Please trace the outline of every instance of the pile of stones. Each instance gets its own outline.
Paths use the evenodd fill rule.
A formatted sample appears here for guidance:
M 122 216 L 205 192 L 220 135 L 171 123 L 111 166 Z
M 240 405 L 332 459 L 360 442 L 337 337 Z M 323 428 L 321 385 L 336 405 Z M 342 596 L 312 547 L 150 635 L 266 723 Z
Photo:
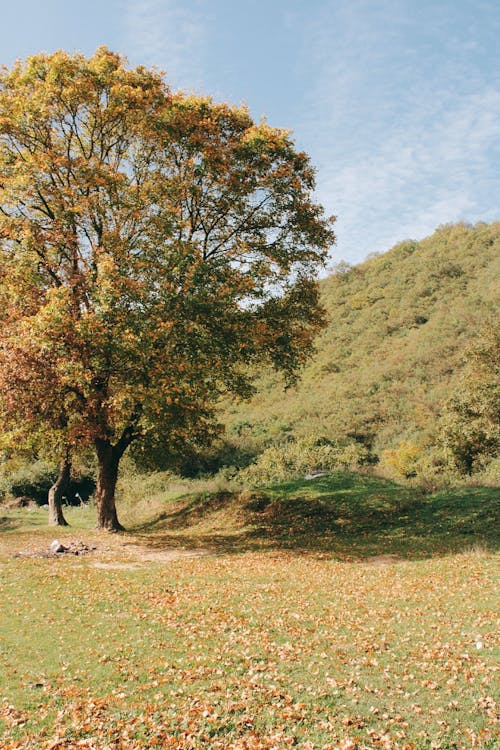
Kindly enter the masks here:
M 81 541 L 71 542 L 65 547 L 60 541 L 56 539 L 50 544 L 50 553 L 54 555 L 66 554 L 67 555 L 80 555 L 87 554 L 97 549 L 96 545 L 87 545 Z
M 48 550 L 19 552 L 14 557 L 26 557 L 49 558 L 64 556 L 68 555 L 79 556 L 89 554 L 98 548 L 94 545 L 89 545 L 81 541 L 73 541 L 64 545 L 58 540 L 56 539 L 52 541 Z

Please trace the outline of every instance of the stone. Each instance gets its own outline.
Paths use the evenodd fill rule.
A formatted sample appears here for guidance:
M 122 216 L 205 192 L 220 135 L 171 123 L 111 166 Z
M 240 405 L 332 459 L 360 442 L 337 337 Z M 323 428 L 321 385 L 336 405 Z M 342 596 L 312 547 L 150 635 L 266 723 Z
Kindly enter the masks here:
M 59 553 L 63 553 L 67 550 L 66 549 L 61 543 L 59 540 L 56 539 L 51 542 L 50 549 L 51 553 L 55 554 Z
M 329 473 L 325 471 L 316 471 L 309 473 L 304 476 L 304 479 L 308 481 L 311 480 L 321 477 L 325 476 Z

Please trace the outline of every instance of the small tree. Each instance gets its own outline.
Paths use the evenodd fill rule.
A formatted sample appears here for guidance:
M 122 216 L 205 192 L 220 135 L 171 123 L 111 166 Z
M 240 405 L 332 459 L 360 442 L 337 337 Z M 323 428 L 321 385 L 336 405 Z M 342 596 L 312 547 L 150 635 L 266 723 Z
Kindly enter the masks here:
M 55 481 L 49 490 L 48 494 L 49 516 L 49 525 L 67 526 L 68 524 L 64 516 L 62 508 L 62 501 L 69 489 L 71 477 L 71 461 L 69 448 L 60 460 L 58 470 L 58 475 Z
M 330 222 L 313 200 L 314 174 L 306 154 L 296 152 L 287 132 L 254 123 L 246 109 L 171 92 L 159 74 L 142 68 L 127 70 L 121 57 L 103 48 L 88 59 L 62 52 L 32 57 L 0 75 L 0 272 L 3 326 L 0 335 L 0 364 L 4 393 L 11 394 L 19 387 L 15 368 L 23 370 L 24 352 L 35 362 L 23 375 L 28 380 L 50 360 L 51 402 L 62 403 L 68 444 L 93 444 L 99 462 L 96 495 L 99 527 L 119 530 L 114 496 L 120 458 L 134 440 L 159 441 L 166 448 L 195 438 L 208 439 L 213 429 L 216 402 L 223 393 L 246 397 L 252 392 L 252 374 L 261 363 L 269 362 L 291 379 L 310 352 L 314 336 L 324 322 L 314 276 L 334 238 Z M 45 411 L 45 425 L 59 430 L 60 409 Z M 26 412 L 32 419 L 42 412 L 35 396 Z
M 0 391 L 2 395 L 0 402 L 0 419 L 3 429 L 1 444 L 3 451 L 33 458 L 42 450 L 58 463 L 58 475 L 48 492 L 49 525 L 68 525 L 63 513 L 62 500 L 67 493 L 71 477 L 71 455 L 76 449 L 73 436 L 68 428 L 67 395 L 64 384 L 58 380 L 58 371 L 49 351 L 42 359 L 37 344 L 32 348 L 33 341 L 18 327 L 5 325 L 4 335 L 0 337 Z
M 472 474 L 481 460 L 495 458 L 500 452 L 500 325 L 491 324 L 485 326 L 477 339 L 466 354 L 465 367 L 457 383 L 456 391 L 446 404 L 441 423 L 441 440 L 451 453 L 455 464 L 463 473 Z

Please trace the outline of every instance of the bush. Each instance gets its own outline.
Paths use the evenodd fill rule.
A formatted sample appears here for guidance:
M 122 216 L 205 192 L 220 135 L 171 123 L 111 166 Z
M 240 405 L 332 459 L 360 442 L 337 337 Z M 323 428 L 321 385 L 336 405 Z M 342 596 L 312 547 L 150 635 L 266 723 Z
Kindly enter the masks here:
M 482 469 L 476 476 L 478 483 L 491 486 L 498 487 L 500 486 L 500 458 L 495 458 L 485 465 Z
M 320 439 L 312 437 L 307 437 L 290 440 L 284 444 L 270 446 L 259 455 L 254 463 L 239 472 L 239 477 L 243 482 L 256 485 L 283 481 L 296 478 L 315 472 L 330 472 L 340 470 L 355 470 L 368 461 L 369 453 L 365 447 L 356 443 L 342 444 L 325 439 Z
M 448 448 L 459 471 L 471 475 L 481 472 L 492 459 L 500 457 L 500 325 L 496 322 L 484 326 L 480 334 L 465 354 L 466 365 L 456 383 L 452 397 L 446 403 L 440 423 L 440 437 L 442 444 Z
M 417 476 L 419 458 L 421 458 L 421 450 L 410 440 L 408 441 L 401 441 L 397 449 L 387 449 L 382 451 L 379 466 L 381 473 L 392 479 L 409 479 Z
M 461 483 L 462 479 L 457 471 L 449 451 L 438 445 L 418 446 L 412 440 L 402 441 L 396 449 L 382 451 L 381 458 L 377 468 L 377 474 L 394 481 L 403 482 L 433 491 L 439 488 Z
M 0 495 L 5 499 L 19 497 L 29 497 L 39 504 L 45 504 L 47 501 L 48 492 L 57 475 L 57 468 L 54 464 L 39 460 L 29 464 L 13 465 L 8 462 L 2 468 L 0 475 Z
M 49 490 L 57 477 L 58 469 L 55 463 L 42 460 L 23 464 L 18 461 L 7 461 L 0 470 L 0 499 L 5 500 L 21 497 L 31 498 L 39 505 L 47 503 Z M 67 504 L 78 505 L 81 501 L 87 501 L 95 488 L 95 482 L 93 476 L 87 471 L 83 470 L 73 474 L 68 491 Z

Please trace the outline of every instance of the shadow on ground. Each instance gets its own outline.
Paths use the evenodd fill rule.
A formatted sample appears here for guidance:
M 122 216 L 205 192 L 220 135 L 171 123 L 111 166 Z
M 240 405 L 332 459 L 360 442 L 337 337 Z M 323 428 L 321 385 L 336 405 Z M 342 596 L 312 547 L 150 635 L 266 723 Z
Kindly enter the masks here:
M 5 531 L 11 531 L 21 525 L 21 522 L 17 519 L 9 517 L 0 517 L 0 532 Z
M 337 474 L 308 481 L 302 480 L 237 494 L 226 493 L 189 497 L 175 504 L 160 516 L 132 530 L 145 546 L 155 549 L 170 547 L 206 548 L 218 555 L 263 550 L 286 550 L 298 553 L 320 554 L 343 559 L 364 559 L 381 555 L 388 555 L 410 559 L 453 553 L 475 548 L 498 550 L 500 489 L 488 487 L 465 487 L 446 490 L 431 494 L 376 478 L 347 474 Z

